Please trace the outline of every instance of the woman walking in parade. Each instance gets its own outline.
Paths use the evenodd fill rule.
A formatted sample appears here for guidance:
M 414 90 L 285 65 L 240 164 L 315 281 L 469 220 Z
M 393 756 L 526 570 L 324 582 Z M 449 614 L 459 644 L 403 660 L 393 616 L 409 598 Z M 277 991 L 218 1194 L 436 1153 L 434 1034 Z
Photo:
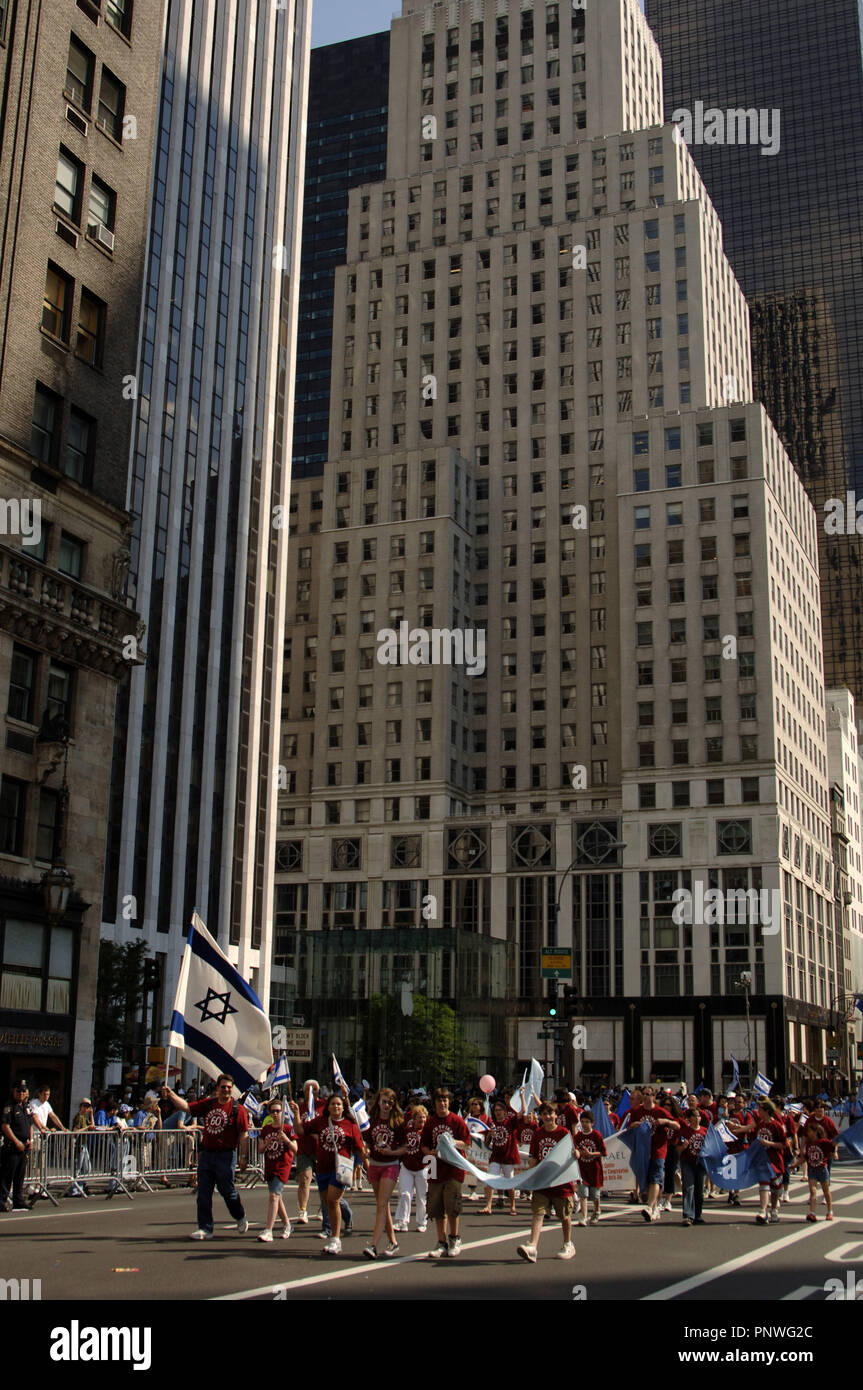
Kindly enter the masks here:
M 429 1113 L 425 1106 L 411 1101 L 408 1115 L 399 1138 L 405 1149 L 398 1181 L 399 1195 L 394 1223 L 394 1232 L 405 1232 L 409 1231 L 412 1197 L 416 1194 L 416 1230 L 421 1233 L 427 1230 L 427 1204 L 428 1176 L 421 1150 L 421 1134 Z
M 384 1087 L 378 1094 L 369 1114 L 370 1126 L 368 1133 L 369 1153 L 368 1172 L 376 1198 L 376 1214 L 373 1235 L 362 1252 L 367 1258 L 376 1259 L 378 1255 L 378 1245 L 386 1228 L 388 1242 L 384 1253 L 389 1257 L 396 1255 L 399 1248 L 395 1235 L 390 1207 L 390 1198 L 399 1178 L 400 1158 L 409 1152 L 404 1140 L 404 1116 L 398 1105 L 395 1091 Z
M 326 1203 L 326 1210 L 332 1234 L 323 1247 L 323 1254 L 341 1254 L 341 1202 L 345 1189 L 350 1186 L 353 1174 L 353 1153 L 360 1152 L 365 1162 L 365 1150 L 357 1123 L 346 1115 L 346 1099 L 341 1095 L 330 1095 L 325 1112 L 313 1119 L 303 1119 L 298 1106 L 292 1103 L 295 1130 L 301 1139 L 305 1134 L 314 1136 L 317 1144 L 316 1167 L 318 1188 Z

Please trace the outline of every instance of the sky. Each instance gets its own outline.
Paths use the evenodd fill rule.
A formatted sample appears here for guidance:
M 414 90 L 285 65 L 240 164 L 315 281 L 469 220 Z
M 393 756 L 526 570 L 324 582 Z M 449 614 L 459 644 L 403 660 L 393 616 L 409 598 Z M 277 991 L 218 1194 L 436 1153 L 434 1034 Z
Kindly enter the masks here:
M 389 30 L 393 14 L 401 14 L 400 0 L 313 0 L 313 15 L 312 46 L 315 47 L 365 35 Z

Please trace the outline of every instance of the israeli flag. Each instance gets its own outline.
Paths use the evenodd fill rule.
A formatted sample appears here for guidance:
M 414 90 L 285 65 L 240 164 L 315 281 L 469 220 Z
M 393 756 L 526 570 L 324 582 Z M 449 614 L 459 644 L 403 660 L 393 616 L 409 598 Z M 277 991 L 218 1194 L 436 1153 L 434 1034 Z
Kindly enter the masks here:
M 725 1144 L 732 1145 L 735 1141 L 735 1137 L 728 1128 L 725 1121 L 719 1121 L 714 1126 L 716 1132 L 721 1138 Z
M 478 1142 L 481 1142 L 490 1127 L 487 1122 L 476 1117 L 471 1116 L 466 1119 L 466 1123 L 473 1139 Z
M 803 1104 L 800 1102 L 786 1104 L 786 1111 L 791 1114 L 798 1115 L 802 1113 L 803 1109 Z
M 759 1071 L 756 1076 L 753 1089 L 757 1095 L 768 1097 L 774 1083 L 761 1072 Z
M 288 1061 L 285 1055 L 281 1054 L 273 1066 L 268 1073 L 264 1084 L 269 1088 L 274 1089 L 281 1085 L 290 1083 L 291 1077 Z
M 370 1128 L 370 1122 L 364 1099 L 360 1099 L 355 1101 L 352 1108 L 352 1112 L 359 1128 L 362 1133 Z
M 181 964 L 168 1045 L 184 1053 L 185 1060 L 194 1062 L 213 1078 L 222 1073 L 231 1074 L 239 1091 L 247 1090 L 264 1077 L 273 1062 L 272 1033 L 270 1022 L 256 994 L 221 950 L 198 915 L 194 912 Z
M 263 1112 L 263 1107 L 250 1092 L 243 1097 L 241 1102 L 246 1110 L 254 1119 L 259 1120 Z
M 736 1094 L 739 1089 L 740 1083 L 740 1075 L 739 1066 L 734 1054 L 730 1054 L 733 1068 L 733 1074 L 731 1083 L 726 1094 L 729 1095 Z
M 339 1067 L 334 1053 L 332 1055 L 333 1071 L 335 1084 L 340 1089 L 343 1085 L 347 1090 L 347 1084 Z

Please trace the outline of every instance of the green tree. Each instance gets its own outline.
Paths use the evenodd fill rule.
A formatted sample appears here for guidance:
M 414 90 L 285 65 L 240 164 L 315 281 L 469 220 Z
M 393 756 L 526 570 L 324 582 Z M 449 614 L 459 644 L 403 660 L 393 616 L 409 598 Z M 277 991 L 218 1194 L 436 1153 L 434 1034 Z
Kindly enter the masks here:
M 139 1018 L 144 997 L 144 966 L 147 948 L 144 940 L 120 946 L 103 940 L 100 945 L 93 1055 L 93 1076 L 100 1086 L 104 1084 L 105 1069 L 110 1062 L 122 1061 L 138 1038 L 140 1027 Z
M 370 997 L 367 1038 L 373 1054 L 372 1061 L 385 1082 L 399 1084 L 421 1082 L 434 1085 L 446 1080 L 457 1080 L 476 1071 L 477 1049 L 468 1039 L 454 1009 L 449 1005 L 420 994 L 413 994 L 413 1015 L 402 1014 L 400 995 L 376 995 Z

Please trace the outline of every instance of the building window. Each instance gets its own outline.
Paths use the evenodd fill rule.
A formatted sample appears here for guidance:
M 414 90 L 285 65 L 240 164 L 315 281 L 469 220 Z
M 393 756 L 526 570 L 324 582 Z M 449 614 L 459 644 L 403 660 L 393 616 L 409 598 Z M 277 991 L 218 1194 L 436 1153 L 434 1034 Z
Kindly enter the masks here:
M 682 828 L 679 823 L 671 824 L 667 823 L 651 826 L 648 833 L 648 857 L 680 857 L 682 841 Z
M 81 196 L 83 181 L 83 165 L 61 146 L 59 151 L 54 200 L 54 207 L 76 224 L 80 222 Z
M 43 303 L 42 326 L 44 330 L 63 342 L 69 342 L 70 318 L 74 282 L 57 266 L 49 261 Z
M 110 188 L 94 176 L 91 181 L 87 230 L 89 235 L 96 237 L 101 226 L 113 232 L 115 222 L 116 195 Z
M 33 723 L 34 692 L 37 668 L 37 655 L 27 648 L 14 644 L 12 656 L 7 714 L 11 717 L 27 723 Z
M 133 0 L 106 0 L 106 20 L 126 38 L 130 38 L 132 20 Z
M 11 777 L 3 776 L 0 786 L 0 853 L 16 856 L 22 856 L 23 846 L 26 804 L 26 784 Z
M 83 566 L 84 543 L 64 531 L 61 535 L 58 562 L 57 567 L 60 572 L 77 580 L 81 578 Z
M 96 428 L 96 421 L 77 408 L 71 407 L 66 447 L 65 474 L 84 486 L 90 485 Z
M 95 55 L 72 34 L 70 39 L 64 95 L 89 114 L 91 108 Z
M 726 855 L 752 854 L 752 842 L 751 821 L 745 820 L 717 821 L 717 854 Z
M 118 142 L 122 141 L 126 91 L 125 86 L 103 65 L 102 72 L 97 119 L 97 125 Z
M 39 460 L 51 466 L 56 465 L 59 424 L 62 405 L 61 399 L 37 381 L 35 390 L 31 434 L 30 451 Z
M 76 357 L 94 367 L 101 367 L 104 345 L 105 305 L 86 289 L 81 293 L 76 351 Z
M 52 660 L 49 670 L 46 711 L 49 720 L 63 722 L 68 726 L 71 721 L 71 712 L 73 673 L 71 668 Z
M 34 859 L 49 863 L 53 862 L 55 850 L 59 800 L 59 793 L 44 787 L 40 790 Z

